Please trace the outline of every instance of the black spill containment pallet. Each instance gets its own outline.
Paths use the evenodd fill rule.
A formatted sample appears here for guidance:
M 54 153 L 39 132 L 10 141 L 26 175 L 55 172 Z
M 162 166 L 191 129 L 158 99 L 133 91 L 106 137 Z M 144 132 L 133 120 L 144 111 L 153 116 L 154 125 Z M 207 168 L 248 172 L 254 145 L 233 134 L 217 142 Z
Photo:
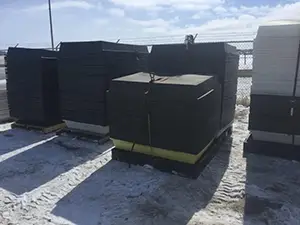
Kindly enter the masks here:
M 40 131 L 47 134 L 48 133 L 56 132 L 57 131 L 65 128 L 65 126 L 66 126 L 64 122 L 58 124 L 43 126 L 39 125 L 35 125 L 27 124 L 22 122 L 18 122 L 18 121 L 11 125 L 13 129 L 14 128 L 20 128 L 28 130 L 35 130 Z
M 222 126 L 224 126 L 230 122 L 234 117 L 237 87 L 237 76 L 239 60 L 239 56 L 235 47 L 223 42 L 218 43 L 196 43 L 187 48 L 186 44 L 172 44 L 154 45 L 149 56 L 149 65 L 150 71 L 162 76 L 174 76 L 184 74 L 206 74 L 213 75 L 217 77 L 221 86 L 221 118 Z
M 127 163 L 130 165 L 150 165 L 159 170 L 165 172 L 171 173 L 175 173 L 181 176 L 190 178 L 197 179 L 200 174 L 214 157 L 220 148 L 221 144 L 231 135 L 232 131 L 232 126 L 229 126 L 217 137 L 215 139 L 208 148 L 200 159 L 194 164 L 183 163 L 181 162 L 165 159 L 144 154 L 130 151 L 125 151 L 120 149 L 114 148 L 112 151 L 112 159 Z
M 101 41 L 93 41 L 89 42 L 61 42 L 59 62 L 58 66 L 59 76 L 60 97 L 62 118 L 66 120 L 74 121 L 82 123 L 105 126 L 109 125 L 107 110 L 106 92 L 110 87 L 110 83 L 112 79 L 135 73 L 139 71 L 144 71 L 143 65 L 147 65 L 148 53 L 149 55 L 147 46 L 130 45 L 117 43 L 113 43 Z
M 58 62 L 58 52 L 39 49 L 15 48 L 9 48 L 7 55 L 7 80 L 6 84 L 7 90 L 7 97 L 9 108 L 9 112 L 11 116 L 21 121 L 32 121 L 28 124 L 57 124 L 61 122 L 59 102 L 59 97 L 58 74 L 57 70 Z
M 151 137 L 151 145 L 163 149 L 171 149 L 174 151 L 195 155 L 199 154 L 199 150 L 205 148 L 220 130 L 220 113 L 221 103 L 220 88 L 214 76 L 205 76 L 189 74 L 173 77 L 163 77 L 155 76 L 156 80 L 149 84 L 150 80 L 149 74 L 143 73 L 138 73 L 113 80 L 108 95 L 108 110 L 110 118 L 110 136 L 114 139 L 129 142 L 134 142 L 143 145 L 149 145 L 149 132 Z
M 244 142 L 244 147 L 243 154 L 244 152 L 244 157 L 247 157 L 247 154 L 251 153 L 261 155 L 273 157 L 281 158 L 289 160 L 293 160 L 300 161 L 300 146 L 296 146 L 291 144 L 278 143 L 274 142 L 262 141 L 258 140 L 254 140 L 251 134 L 246 139 Z
M 103 144 L 109 141 L 110 140 L 109 136 L 102 134 L 90 132 L 80 130 L 76 129 L 72 129 L 65 127 L 67 128 L 62 129 L 55 133 L 58 135 L 66 135 L 71 136 L 77 139 L 82 140 L 91 141 L 95 142 L 95 141 L 99 144 Z

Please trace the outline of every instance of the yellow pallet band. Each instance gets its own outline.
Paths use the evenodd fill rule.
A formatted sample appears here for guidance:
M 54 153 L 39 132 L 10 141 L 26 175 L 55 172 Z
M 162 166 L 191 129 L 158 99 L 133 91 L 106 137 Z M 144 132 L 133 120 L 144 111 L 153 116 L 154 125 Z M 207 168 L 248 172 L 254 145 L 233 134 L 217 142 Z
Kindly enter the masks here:
M 194 164 L 200 159 L 210 146 L 213 142 L 214 138 L 209 144 L 196 155 L 188 153 L 181 152 L 153 147 L 147 146 L 148 145 L 135 144 L 133 151 L 134 152 L 142 153 L 144 154 L 158 157 L 171 160 L 185 163 L 190 164 Z M 111 138 L 116 148 L 122 150 L 127 151 L 131 151 L 133 144 L 134 143 L 130 142 Z

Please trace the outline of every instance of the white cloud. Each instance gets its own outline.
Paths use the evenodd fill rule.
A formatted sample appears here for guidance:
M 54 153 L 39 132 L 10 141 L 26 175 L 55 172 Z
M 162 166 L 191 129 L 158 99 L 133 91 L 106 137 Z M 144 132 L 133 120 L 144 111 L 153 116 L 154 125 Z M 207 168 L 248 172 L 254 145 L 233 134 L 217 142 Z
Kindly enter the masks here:
M 261 6 L 255 6 L 251 7 L 241 6 L 239 10 L 237 11 L 241 13 L 241 14 L 245 13 L 250 14 L 254 16 L 263 16 L 269 13 L 273 10 L 275 9 L 267 5 L 263 5 Z M 276 6 L 279 7 L 281 6 Z
M 248 29 L 252 26 L 259 25 L 254 21 L 256 20 L 254 16 L 248 15 L 244 14 L 246 15 L 239 16 L 238 18 L 229 18 L 210 20 L 212 21 L 207 22 L 199 27 L 201 30 L 212 31 L 220 31 L 225 30 L 228 32 L 239 31 L 243 31 Z
M 142 25 L 150 25 L 142 30 L 149 35 L 154 34 L 152 33 L 163 35 L 179 35 L 199 33 L 198 39 L 209 40 L 207 39 L 213 40 L 250 39 L 254 37 L 259 25 L 263 24 L 268 21 L 296 21 L 300 22 L 300 2 L 292 3 L 293 4 L 278 5 L 274 7 L 267 6 L 253 7 L 246 7 L 242 6 L 237 8 L 224 7 L 224 10 L 220 8 L 210 11 L 212 12 L 218 12 L 222 15 L 227 15 L 226 17 L 207 20 L 206 22 L 199 24 L 191 24 L 184 26 L 178 26 L 178 24 L 159 19 L 148 22 L 143 20 Z M 198 18 L 203 19 L 206 13 L 208 16 L 209 11 L 203 11 L 193 16 L 193 18 Z M 180 36 L 177 40 L 181 41 Z M 171 40 L 167 38 L 163 40 Z
M 99 19 L 95 20 L 96 24 L 100 25 L 101 26 L 109 24 L 109 20 L 107 19 Z
M 279 5 L 269 12 L 269 13 L 264 20 L 264 22 L 269 21 L 296 21 L 300 22 L 300 2 L 296 2 L 298 3 L 291 4 L 287 4 L 283 6 Z
M 217 7 L 213 9 L 214 12 L 218 14 L 220 13 L 223 14 L 221 13 L 226 13 L 227 12 L 227 8 L 226 10 L 225 8 L 221 6 L 217 6 Z
M 162 43 L 183 41 L 185 34 L 199 34 L 197 39 L 209 40 L 216 39 L 248 39 L 253 38 L 258 26 L 268 21 L 300 21 L 300 2 L 270 6 L 267 5 L 250 7 L 242 6 L 231 7 L 221 0 L 213 0 L 208 4 L 209 0 L 168 0 L 164 1 L 152 0 L 110 0 L 118 3 L 116 8 L 107 9 L 105 5 L 96 5 L 101 1 L 97 0 L 76 1 L 53 0 L 53 9 L 60 9 L 73 7 L 85 9 L 103 9 L 103 13 L 99 13 L 95 10 L 86 11 L 84 9 L 81 14 L 70 12 L 65 14 L 65 10 L 57 10 L 54 14 L 54 32 L 56 41 L 77 40 L 97 40 L 101 39 L 114 41 L 120 38 L 122 40 L 146 37 L 144 43 L 155 43 L 156 40 Z M 48 17 L 46 13 L 25 13 L 21 10 L 1 9 L 1 15 L 7 19 L 0 21 L 0 30 L 7 30 L 6 34 L 0 36 L 0 46 L 7 46 L 10 42 L 13 46 L 17 43 L 21 44 L 26 42 L 35 43 L 44 43 L 49 44 L 49 36 Z M 202 8 L 195 15 L 181 12 L 183 9 L 190 10 L 189 4 Z M 136 10 L 138 16 L 143 15 L 143 20 L 129 18 L 129 15 L 134 12 L 129 10 Z M 148 5 L 152 9 L 164 9 L 164 11 L 158 10 L 150 18 L 148 14 L 151 10 L 144 12 Z M 47 5 L 42 7 L 39 5 L 31 8 L 38 11 L 47 9 Z M 171 19 L 170 15 L 179 15 L 181 19 L 177 18 Z M 141 43 L 141 39 L 131 43 Z M 130 8 L 130 4 L 136 6 Z M 161 39 L 157 36 L 165 36 Z M 222 3 L 217 6 L 217 2 Z M 191 23 L 191 18 L 195 19 Z M 119 16 L 123 16 L 121 20 Z M 173 11 L 171 14 L 169 10 Z
M 116 8 L 112 8 L 108 10 L 109 14 L 113 16 L 120 17 L 124 17 L 125 15 L 125 11 L 122 9 Z
M 192 11 L 203 11 L 211 9 L 214 5 L 214 2 L 210 2 L 207 4 L 202 4 L 186 3 L 178 4 L 178 5 L 176 4 L 172 6 L 175 10 L 179 10 Z
M 265 17 L 269 18 L 271 17 L 275 17 L 279 19 L 288 18 L 300 18 L 299 9 L 300 11 L 300 2 L 296 2 L 296 3 L 281 5 L 280 4 L 275 6 L 264 5 L 249 7 L 243 6 L 243 5 L 239 7 L 229 7 L 227 8 L 223 6 L 222 7 L 220 6 L 213 9 L 214 12 L 219 15 L 229 17 L 238 17 L 245 14 L 251 15 L 257 18 Z
M 143 29 L 144 32 L 149 33 L 157 33 L 159 34 L 168 32 L 168 29 L 165 27 L 161 27 L 155 26 L 157 27 L 148 27 Z
M 86 9 L 86 10 L 90 9 L 94 7 L 94 5 L 89 3 L 85 1 L 77 0 L 70 0 L 66 1 L 52 2 L 51 6 L 52 10 L 56 10 L 68 8 L 75 8 Z M 33 12 L 37 11 L 41 11 L 48 10 L 48 4 L 46 3 L 43 4 L 26 8 L 25 11 Z
M 203 20 L 210 19 L 212 18 L 213 14 L 209 11 L 203 11 L 201 12 L 196 14 L 192 16 L 192 19 L 198 20 L 199 19 Z
M 226 1 L 224 0 L 163 0 L 165 1 L 157 0 L 110 0 L 112 3 L 126 7 L 132 7 L 146 9 L 151 9 L 157 7 L 170 7 L 174 8 L 178 10 L 200 10 L 210 8 L 224 3 Z
M 104 7 L 102 3 L 101 2 L 97 2 L 99 3 L 96 3 L 96 8 L 100 10 L 104 9 Z
M 173 23 L 175 22 L 159 19 L 144 21 L 135 21 L 136 24 L 145 26 L 140 28 L 145 35 L 143 36 L 160 35 L 167 35 L 169 36 L 158 40 L 158 38 L 154 39 L 148 38 L 145 42 L 155 43 L 157 39 L 160 43 L 167 42 L 172 42 L 172 36 L 178 35 L 175 42 L 182 41 L 182 37 L 186 34 L 199 34 L 197 39 L 210 40 L 237 40 L 250 39 L 254 37 L 259 25 L 261 25 L 269 21 L 298 21 L 300 24 L 300 2 L 282 5 L 278 5 L 273 7 L 269 6 L 245 7 L 244 6 L 233 8 L 223 6 L 225 10 L 218 8 L 219 15 L 218 18 L 210 17 L 210 19 L 206 18 L 206 22 L 190 24 L 183 26 L 178 23 Z M 203 19 L 205 14 L 209 14 L 209 11 L 204 11 L 194 15 L 194 18 L 198 17 Z M 211 12 L 215 12 L 215 10 L 211 10 Z
M 169 32 L 170 29 L 176 28 L 175 25 L 180 21 L 180 17 L 176 17 L 170 20 L 165 20 L 160 18 L 156 19 L 148 20 L 141 20 L 127 19 L 128 22 L 138 27 L 137 28 L 137 29 L 141 29 L 143 33 L 147 34 L 150 33 L 163 34 Z
M 146 27 L 153 26 L 169 26 L 170 24 L 169 22 L 159 18 L 160 19 L 148 20 L 140 20 L 128 19 L 128 21 L 134 24 Z
M 212 19 L 200 25 L 194 27 L 195 30 L 217 31 L 221 33 L 222 31 L 233 32 L 233 31 L 240 32 L 255 32 L 259 25 L 263 24 L 269 21 L 300 21 L 300 2 L 290 4 L 282 5 L 278 5 L 273 7 L 265 5 L 266 6 L 261 6 L 247 7 L 243 6 L 237 7 L 218 7 L 211 10 L 218 15 L 218 19 Z M 201 12 L 194 15 L 193 18 L 196 19 L 203 18 Z
M 133 24 L 139 25 L 143 27 L 156 27 L 154 26 L 161 27 L 168 27 L 177 22 L 180 20 L 179 17 L 175 17 L 174 19 L 169 20 L 165 20 L 160 18 L 151 20 L 142 20 L 128 19 L 127 21 Z

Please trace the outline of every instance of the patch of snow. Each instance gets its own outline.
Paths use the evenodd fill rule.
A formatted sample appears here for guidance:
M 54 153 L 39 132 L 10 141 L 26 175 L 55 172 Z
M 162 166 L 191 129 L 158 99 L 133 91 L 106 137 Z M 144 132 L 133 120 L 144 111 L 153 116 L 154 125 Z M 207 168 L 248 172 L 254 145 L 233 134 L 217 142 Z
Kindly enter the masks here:
M 248 118 L 249 108 L 239 105 L 236 109 L 236 118 L 233 128 L 232 139 L 226 141 L 221 147 L 219 152 L 201 174 L 197 180 L 191 180 L 175 175 L 164 173 L 150 167 L 130 166 L 125 163 L 111 161 L 111 150 L 113 146 L 110 142 L 103 145 L 88 141 L 78 140 L 68 136 L 56 136 L 14 129 L 3 130 L 0 136 L 0 200 L 0 218 L 1 224 L 71 224 L 93 225 L 128 224 L 171 224 L 206 225 L 275 224 L 299 224 L 300 208 L 300 163 L 253 155 L 243 159 L 243 142 L 248 134 Z

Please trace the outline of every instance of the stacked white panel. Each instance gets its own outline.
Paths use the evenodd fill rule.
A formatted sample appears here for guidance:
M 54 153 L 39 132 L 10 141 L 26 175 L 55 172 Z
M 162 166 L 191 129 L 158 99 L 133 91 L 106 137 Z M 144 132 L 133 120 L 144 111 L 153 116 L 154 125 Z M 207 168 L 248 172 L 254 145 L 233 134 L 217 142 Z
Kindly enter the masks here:
M 297 64 L 299 64 L 298 57 L 298 52 L 300 41 L 300 24 L 291 24 L 289 25 L 284 25 L 262 26 L 259 28 L 257 36 L 254 42 L 253 65 L 253 74 L 251 94 L 273 95 L 288 96 L 293 96 L 293 91 L 295 83 L 295 76 Z M 253 138 L 257 140 L 272 141 L 281 143 L 292 144 L 292 135 L 274 133 L 259 131 L 252 131 Z M 300 71 L 298 71 L 298 81 L 296 84 L 296 96 L 300 96 Z M 295 140 L 300 143 L 300 137 L 295 137 Z
M 254 42 L 253 77 L 252 94 L 266 94 L 271 95 L 292 96 L 293 94 L 294 83 L 296 67 L 298 62 L 297 60 L 300 37 L 300 24 L 294 24 L 292 25 L 263 26 L 259 28 L 257 36 Z M 300 85 L 299 83 L 298 92 L 300 96 Z

